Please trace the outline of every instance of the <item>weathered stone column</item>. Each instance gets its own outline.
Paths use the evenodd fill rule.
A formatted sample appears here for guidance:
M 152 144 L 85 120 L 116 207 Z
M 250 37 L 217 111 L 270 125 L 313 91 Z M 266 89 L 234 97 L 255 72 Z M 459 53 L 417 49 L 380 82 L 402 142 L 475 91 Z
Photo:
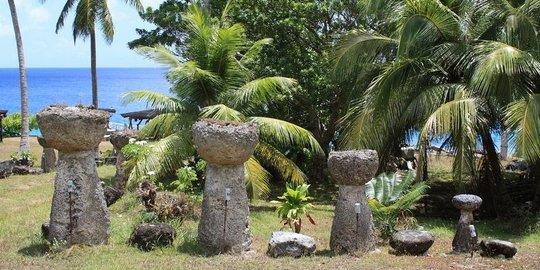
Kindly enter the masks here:
M 461 211 L 461 215 L 459 219 L 455 236 L 452 243 L 452 247 L 454 252 L 470 252 L 476 248 L 477 242 L 477 237 L 476 232 L 473 234 L 470 233 L 472 228 L 468 225 L 471 225 L 474 219 L 473 215 L 473 211 L 478 209 L 482 203 L 482 199 L 478 196 L 471 194 L 461 194 L 453 197 L 452 200 L 452 204 Z
M 258 129 L 255 125 L 246 123 L 224 122 L 212 120 L 198 121 L 193 126 L 193 139 L 200 156 L 207 161 L 206 178 L 201 217 L 198 228 L 198 241 L 204 246 L 216 252 L 240 253 L 249 250 L 252 241 L 252 237 L 248 224 L 249 209 L 245 181 L 244 163 L 251 157 L 258 140 Z
M 124 146 L 128 144 L 130 139 L 137 137 L 137 132 L 133 130 L 126 130 L 122 131 L 117 131 L 112 133 L 110 137 L 110 141 L 113 146 L 116 153 L 116 162 L 115 164 L 116 168 L 116 172 L 114 178 L 114 186 L 116 190 L 122 194 L 124 193 L 129 175 L 132 171 L 126 171 L 122 165 L 125 159 L 121 150 Z
M 49 146 L 59 151 L 55 181 L 55 186 L 50 217 L 49 240 L 64 243 L 68 245 L 79 244 L 91 245 L 108 243 L 110 232 L 110 224 L 109 213 L 105 203 L 102 187 L 97 174 L 94 149 L 98 146 L 105 133 L 109 118 L 109 114 L 104 111 L 75 107 L 48 107 L 37 114 L 38 123 L 43 136 Z
M 41 159 L 41 168 L 45 174 L 55 169 L 56 165 L 56 154 L 53 148 L 52 148 L 48 145 L 43 137 L 38 137 L 38 143 L 43 147 L 43 151 Z
M 378 165 L 378 159 L 376 151 L 372 150 L 361 150 L 357 151 L 347 151 L 331 152 L 328 161 L 328 167 L 331 175 L 334 180 L 339 186 L 339 193 L 335 209 L 335 215 L 333 221 L 331 232 L 330 245 L 331 250 L 337 253 L 346 252 L 350 254 L 360 254 L 375 250 L 376 246 L 376 233 L 371 211 L 369 207 L 365 193 L 365 183 L 371 180 L 376 172 Z

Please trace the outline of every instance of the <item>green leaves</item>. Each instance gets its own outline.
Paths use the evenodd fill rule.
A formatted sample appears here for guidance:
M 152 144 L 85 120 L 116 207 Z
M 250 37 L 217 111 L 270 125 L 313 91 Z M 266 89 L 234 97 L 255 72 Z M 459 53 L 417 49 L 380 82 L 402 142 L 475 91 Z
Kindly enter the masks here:
M 303 215 L 307 216 L 310 222 L 315 225 L 315 223 L 309 213 L 308 214 L 309 209 L 315 207 L 309 202 L 312 198 L 308 196 L 309 185 L 305 184 L 295 185 L 291 183 L 286 183 L 286 190 L 284 194 L 278 197 L 281 201 L 279 205 L 276 210 L 276 214 L 287 224 L 294 227 L 295 233 L 300 233 L 301 227 L 301 216 Z

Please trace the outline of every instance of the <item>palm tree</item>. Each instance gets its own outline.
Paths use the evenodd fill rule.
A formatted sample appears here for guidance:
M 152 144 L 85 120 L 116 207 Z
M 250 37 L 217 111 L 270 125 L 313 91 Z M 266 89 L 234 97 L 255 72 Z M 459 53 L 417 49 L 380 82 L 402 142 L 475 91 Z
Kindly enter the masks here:
M 63 8 L 56 24 L 56 34 L 63 27 L 67 16 L 74 7 L 75 9 L 75 16 L 73 24 L 73 31 L 74 43 L 79 38 L 85 39 L 90 37 L 91 62 L 92 92 L 92 105 L 98 109 L 97 69 L 96 68 L 96 25 L 100 27 L 101 31 L 104 36 L 105 40 L 108 44 L 112 43 L 114 35 L 114 27 L 107 0 L 67 0 Z M 124 0 L 124 2 L 136 8 L 138 12 L 143 12 L 143 7 L 139 0 Z M 44 3 L 46 0 L 42 0 Z
M 137 48 L 141 54 L 168 67 L 167 79 L 172 83 L 171 91 L 177 96 L 173 97 L 150 91 L 135 91 L 127 93 L 124 98 L 124 102 L 143 101 L 161 113 L 142 129 L 143 136 L 157 138 L 161 138 L 151 149 L 152 153 L 148 155 L 136 165 L 130 176 L 130 180 L 140 179 L 149 171 L 157 171 L 162 174 L 172 171 L 180 166 L 181 161 L 195 154 L 191 137 L 191 126 L 197 119 L 208 118 L 256 123 L 260 129 L 260 141 L 257 146 L 253 157 L 245 163 L 249 189 L 252 196 L 268 192 L 269 173 L 262 165 L 269 166 L 287 181 L 298 183 L 305 181 L 305 174 L 281 151 L 293 147 L 303 147 L 317 154 L 324 153 L 310 132 L 296 125 L 278 119 L 250 116 L 252 111 L 259 111 L 275 101 L 288 96 L 297 82 L 293 79 L 281 77 L 254 78 L 249 66 L 253 64 L 262 46 L 271 43 L 271 39 L 263 39 L 250 44 L 245 36 L 243 27 L 239 24 L 231 24 L 226 19 L 227 7 L 219 20 L 210 17 L 200 4 L 191 4 L 183 17 L 186 32 L 184 46 L 179 51 L 180 55 L 176 55 L 162 46 Z
M 345 41 L 337 52 L 336 69 L 347 77 L 357 71 L 356 66 L 366 65 L 376 66 L 380 71 L 365 91 L 365 96 L 353 106 L 344 120 L 344 139 L 346 147 L 376 147 L 383 159 L 392 153 L 407 136 L 415 132 L 420 131 L 419 144 L 421 151 L 420 167 L 426 168 L 425 150 L 429 141 L 434 138 L 444 138 L 444 145 L 456 154 L 453 165 L 454 179 L 458 185 L 462 182 L 465 173 L 475 175 L 475 152 L 478 141 L 482 145 L 489 167 L 489 187 L 492 192 L 493 203 L 499 217 L 508 216 L 513 204 L 506 190 L 500 164 L 491 135 L 492 132 L 499 132 L 506 126 L 511 126 L 517 121 L 507 121 L 511 102 L 517 100 L 531 100 L 531 93 L 535 92 L 540 66 L 536 61 L 538 38 L 533 28 L 540 1 L 525 1 L 523 5 L 515 8 L 506 1 L 460 1 L 459 8 L 452 4 L 448 6 L 437 0 L 419 1 L 412 0 L 401 2 L 395 9 L 401 19 L 395 32 L 389 37 L 375 33 L 360 31 Z M 421 179 L 427 170 L 418 174 Z M 510 10 L 502 12 L 502 7 Z
M 19 150 L 20 153 L 26 152 L 30 152 L 29 135 L 29 125 L 28 102 L 27 89 L 26 70 L 25 65 L 23 43 L 18 21 L 18 19 L 15 5 L 14 0 L 7 0 L 10 8 L 11 14 L 16 40 L 18 54 L 19 68 L 20 81 L 21 95 L 21 111 L 22 127 Z

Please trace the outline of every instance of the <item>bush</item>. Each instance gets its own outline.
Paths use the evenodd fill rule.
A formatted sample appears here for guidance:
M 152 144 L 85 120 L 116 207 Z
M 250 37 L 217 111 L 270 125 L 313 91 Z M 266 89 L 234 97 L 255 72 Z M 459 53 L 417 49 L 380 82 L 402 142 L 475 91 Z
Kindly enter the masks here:
M 305 215 L 310 222 L 315 225 L 315 223 L 310 214 L 308 210 L 314 207 L 309 201 L 313 198 L 308 196 L 308 189 L 310 185 L 302 184 L 295 186 L 291 183 L 287 183 L 286 188 L 286 192 L 281 196 L 277 198 L 281 200 L 280 205 L 276 210 L 276 212 L 281 219 L 285 221 L 284 225 L 288 225 L 293 228 L 296 233 L 300 233 L 302 224 L 302 215 Z
M 416 226 L 416 219 L 409 214 L 415 207 L 416 203 L 423 198 L 428 186 L 424 183 L 418 183 L 413 185 L 414 177 L 413 173 L 408 173 L 403 180 L 398 173 L 387 175 L 383 173 L 378 176 L 366 184 L 366 193 L 371 211 L 372 211 L 375 225 L 379 231 L 381 238 L 385 240 L 389 239 L 393 233 L 397 231 L 397 227 L 402 227 L 407 230 Z
M 4 136 L 9 137 L 16 137 L 21 135 L 22 129 L 22 121 L 21 114 L 19 113 L 13 113 L 2 119 L 3 134 Z M 30 115 L 29 118 L 29 124 L 30 130 L 37 129 L 39 128 L 37 122 L 35 115 Z

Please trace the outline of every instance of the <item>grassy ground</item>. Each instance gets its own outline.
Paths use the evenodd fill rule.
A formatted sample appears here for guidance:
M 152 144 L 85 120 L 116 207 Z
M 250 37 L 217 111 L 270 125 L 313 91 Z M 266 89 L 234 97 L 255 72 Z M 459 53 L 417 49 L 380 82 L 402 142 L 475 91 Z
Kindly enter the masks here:
M 140 213 L 143 208 L 133 195 L 126 196 L 111 207 L 112 231 L 110 244 L 95 247 L 75 246 L 67 250 L 58 249 L 54 246 L 50 247 L 40 238 L 40 225 L 47 222 L 51 204 L 54 172 L 37 176 L 12 176 L 6 179 L 0 179 L 0 251 L 0 269 L 180 269 L 378 269 L 538 269 L 540 265 L 540 232 L 522 230 L 520 225 L 512 222 L 478 221 L 476 225 L 481 239 L 495 238 L 513 241 L 518 245 L 518 253 L 515 258 L 510 260 L 483 258 L 476 254 L 472 259 L 465 254 L 459 255 L 450 255 L 451 243 L 457 221 L 427 218 L 420 219 L 418 223 L 436 235 L 436 240 L 428 255 L 419 257 L 397 256 L 388 254 L 389 247 L 385 244 L 379 247 L 380 252 L 357 257 L 345 255 L 334 256 L 329 250 L 329 241 L 333 212 L 333 205 L 317 205 L 313 213 L 317 225 L 306 224 L 303 228 L 302 233 L 312 236 L 317 240 L 317 252 L 314 256 L 300 259 L 284 258 L 273 259 L 265 255 L 268 240 L 272 231 L 279 230 L 281 226 L 274 212 L 275 206 L 263 201 L 251 202 L 250 224 L 254 239 L 252 247 L 253 251 L 241 256 L 220 255 L 208 257 L 196 241 L 198 220 L 187 220 L 181 226 L 177 226 L 178 236 L 173 246 L 144 253 L 133 247 L 128 246 L 127 242 L 133 227 L 140 222 Z M 113 166 L 102 166 L 97 169 L 101 178 L 110 178 L 114 173 Z M 0 154 L 5 155 L 4 151 L 6 144 L 0 144 Z

